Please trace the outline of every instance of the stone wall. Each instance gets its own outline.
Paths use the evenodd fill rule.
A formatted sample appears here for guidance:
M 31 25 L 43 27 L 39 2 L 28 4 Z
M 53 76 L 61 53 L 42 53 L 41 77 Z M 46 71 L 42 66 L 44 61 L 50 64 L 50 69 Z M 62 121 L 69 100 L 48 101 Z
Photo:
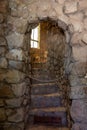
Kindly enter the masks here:
M 72 99 L 71 114 L 74 123 L 72 127 L 72 130 L 86 130 L 87 128 L 87 75 L 86 77 L 87 71 L 87 0 L 45 0 L 47 1 L 39 0 L 0 0 L 0 125 L 2 130 L 3 128 L 3 124 L 5 128 L 7 125 L 9 130 L 13 130 L 15 125 L 15 129 L 21 130 L 25 127 L 23 125 L 27 117 L 26 115 L 27 111 L 28 91 L 29 85 L 29 81 L 26 77 L 26 62 L 29 57 L 28 56 L 27 44 L 24 41 L 26 35 L 25 35 L 28 25 L 28 24 L 35 23 L 39 22 L 40 20 L 44 20 L 48 18 L 57 22 L 59 27 L 63 29 L 65 33 L 66 37 L 66 41 L 67 45 L 71 47 L 72 51 L 70 49 L 66 55 L 67 59 L 66 72 L 68 75 L 70 82 L 71 87 L 70 98 Z
M 28 40 L 27 41 L 25 40 L 30 38 L 29 37 L 28 32 L 27 32 L 25 36 L 23 34 L 25 30 L 28 31 L 25 28 L 19 28 L 17 32 L 15 32 L 13 24 L 20 26 L 16 23 L 15 22 L 10 16 L 10 9 L 9 9 L 7 0 L 0 0 L 0 130 L 15 130 L 15 129 L 19 130 L 23 130 L 27 121 L 28 114 L 29 108 L 29 87 L 30 81 L 26 76 L 26 74 L 28 70 L 27 62 L 26 62 L 29 58 L 27 53 L 26 48 L 28 48 Z M 10 19 L 10 21 L 6 21 L 9 19 Z

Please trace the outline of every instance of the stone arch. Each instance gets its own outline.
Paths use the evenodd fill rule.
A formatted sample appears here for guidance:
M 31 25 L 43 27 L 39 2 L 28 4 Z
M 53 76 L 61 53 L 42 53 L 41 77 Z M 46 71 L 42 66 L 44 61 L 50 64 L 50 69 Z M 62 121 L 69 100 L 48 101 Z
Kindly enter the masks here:
M 43 18 L 41 18 L 41 21 L 39 17 L 39 20 L 37 21 L 37 18 L 35 22 L 35 19 L 34 20 L 32 19 L 32 22 L 29 23 L 31 27 L 31 24 L 34 24 L 37 25 L 39 23 L 44 21 L 50 21 L 50 22 L 53 21 L 53 22 L 58 24 L 58 28 L 61 28 L 63 32 L 64 31 L 65 39 L 66 39 L 65 44 L 66 44 L 65 46 L 66 46 L 67 49 L 67 52 L 66 52 L 66 67 L 65 67 L 65 72 L 68 78 L 68 75 L 70 70 L 69 71 L 70 57 L 71 57 L 71 49 L 73 49 L 70 47 L 70 39 L 71 39 L 71 34 L 69 29 L 68 26 L 63 22 L 61 20 L 54 20 L 49 17 L 45 17 L 45 18 L 43 17 Z M 32 28 L 31 28 L 32 29 Z M 69 84 L 68 84 L 69 85 Z M 68 88 L 68 87 L 67 88 Z M 67 89 L 68 90 L 68 89 Z M 68 103 L 69 103 L 69 102 Z

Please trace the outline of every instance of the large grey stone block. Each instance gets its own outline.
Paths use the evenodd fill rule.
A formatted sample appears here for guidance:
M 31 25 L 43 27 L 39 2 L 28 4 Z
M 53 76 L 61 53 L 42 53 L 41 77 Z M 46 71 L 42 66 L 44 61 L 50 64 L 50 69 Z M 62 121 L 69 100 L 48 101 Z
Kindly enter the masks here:
M 74 100 L 72 101 L 71 112 L 72 120 L 73 118 L 74 122 L 78 122 L 87 123 L 87 99 L 82 100 L 78 99 L 80 100 Z

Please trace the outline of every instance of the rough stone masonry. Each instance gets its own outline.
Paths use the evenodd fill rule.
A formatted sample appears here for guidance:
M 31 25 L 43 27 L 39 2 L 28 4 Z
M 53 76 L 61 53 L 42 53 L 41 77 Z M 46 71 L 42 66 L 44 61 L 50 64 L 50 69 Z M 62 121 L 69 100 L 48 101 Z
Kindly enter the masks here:
M 87 0 L 45 0 L 47 1 L 41 0 L 0 0 L 0 129 L 3 130 L 23 130 L 26 125 L 28 112 L 29 108 L 29 86 L 30 82 L 28 78 L 27 77 L 27 71 L 26 62 L 29 57 L 28 52 L 27 46 L 26 37 L 25 33 L 28 27 L 32 23 L 36 23 L 40 21 L 40 20 L 44 20 L 48 18 L 57 22 L 60 28 L 64 30 L 66 37 L 66 41 L 67 45 L 71 47 L 71 51 L 68 51 L 66 56 L 67 60 L 66 72 L 68 76 L 70 83 L 70 90 L 71 88 L 70 94 L 70 98 L 72 101 L 71 110 L 71 115 L 72 119 L 74 122 L 72 126 L 72 130 L 87 130 L 87 80 L 86 76 L 87 72 Z

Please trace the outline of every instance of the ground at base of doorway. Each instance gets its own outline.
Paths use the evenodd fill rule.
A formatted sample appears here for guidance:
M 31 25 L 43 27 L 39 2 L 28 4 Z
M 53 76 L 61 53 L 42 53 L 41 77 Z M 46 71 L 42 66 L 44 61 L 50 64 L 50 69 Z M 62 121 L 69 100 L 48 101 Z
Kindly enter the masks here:
M 37 125 L 30 125 L 32 126 L 28 126 L 26 130 L 69 130 L 71 129 L 64 127 L 60 127 L 62 128 L 55 126 L 49 126 Z

